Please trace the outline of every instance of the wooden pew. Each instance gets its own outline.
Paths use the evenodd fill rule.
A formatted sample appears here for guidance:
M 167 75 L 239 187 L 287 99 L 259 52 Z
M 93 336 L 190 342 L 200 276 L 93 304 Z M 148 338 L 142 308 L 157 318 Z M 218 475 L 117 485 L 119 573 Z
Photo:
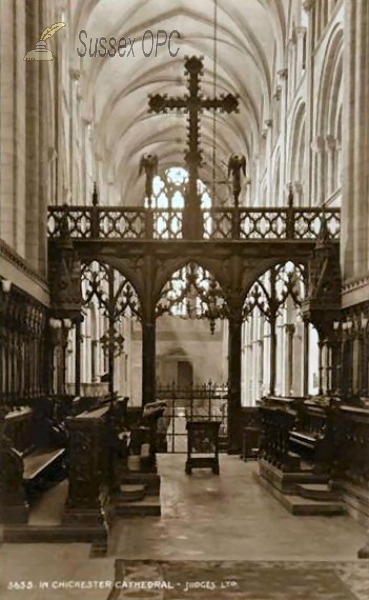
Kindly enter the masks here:
M 333 400 L 327 398 L 295 397 L 286 398 L 280 397 L 269 397 L 264 399 L 262 415 L 266 408 L 280 416 L 274 418 L 274 427 L 269 423 L 268 435 L 273 438 L 267 443 L 271 457 L 270 462 L 278 463 L 278 454 L 281 454 L 281 445 L 284 449 L 284 456 L 296 455 L 306 462 L 312 464 L 317 470 L 328 470 L 332 463 L 334 450 L 333 431 L 333 421 L 335 417 L 335 412 L 333 406 Z M 268 421 L 273 421 L 271 415 Z M 277 427 L 277 419 L 279 422 Z
M 334 413 L 331 402 L 328 398 L 318 398 L 316 399 L 309 398 L 298 400 L 295 405 L 297 415 L 296 422 L 290 433 L 290 442 L 292 451 L 300 455 L 302 459 L 311 464 L 318 470 L 326 470 L 330 468 L 332 461 L 334 448 L 333 439 L 333 431 L 332 427 L 333 423 Z
M 296 412 L 292 409 L 292 404 L 289 400 L 280 398 L 265 398 L 259 409 L 260 410 L 262 426 L 262 434 L 260 456 L 265 460 L 283 471 L 289 472 L 298 470 L 300 466 L 300 461 L 299 456 L 291 452 L 289 438 L 291 429 L 293 428 L 296 420 Z
M 297 411 L 297 421 L 293 429 L 290 434 L 291 443 L 306 449 L 314 454 L 317 447 L 322 441 L 324 438 L 327 422 L 326 406 L 319 406 L 316 402 L 307 401 L 300 404 Z
M 29 502 L 33 494 L 37 489 L 41 489 L 45 484 L 62 478 L 65 473 L 66 449 L 65 450 L 66 437 L 62 427 L 47 417 L 43 418 L 40 412 L 29 407 L 24 407 L 7 413 L 1 425 L 0 440 L 0 522 L 27 522 L 29 509 Z

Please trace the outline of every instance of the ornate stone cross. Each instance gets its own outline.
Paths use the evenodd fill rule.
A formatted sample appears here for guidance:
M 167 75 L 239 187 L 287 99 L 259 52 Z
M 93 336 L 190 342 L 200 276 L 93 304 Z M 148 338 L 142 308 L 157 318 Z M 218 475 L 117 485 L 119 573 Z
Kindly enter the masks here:
M 188 113 L 188 148 L 185 154 L 186 165 L 189 175 L 189 182 L 185 202 L 185 208 L 183 216 L 183 237 L 195 239 L 203 238 L 203 229 L 201 207 L 201 198 L 197 189 L 198 171 L 202 164 L 202 152 L 200 146 L 200 114 L 204 109 L 211 110 L 219 110 L 227 113 L 238 112 L 238 97 L 231 94 L 223 95 L 219 97 L 211 98 L 203 97 L 200 92 L 200 78 L 203 74 L 203 57 L 186 57 L 185 64 L 185 73 L 188 77 L 188 93 L 183 97 L 169 97 L 165 94 L 149 95 L 149 111 L 157 113 L 166 113 L 170 110 L 183 110 Z

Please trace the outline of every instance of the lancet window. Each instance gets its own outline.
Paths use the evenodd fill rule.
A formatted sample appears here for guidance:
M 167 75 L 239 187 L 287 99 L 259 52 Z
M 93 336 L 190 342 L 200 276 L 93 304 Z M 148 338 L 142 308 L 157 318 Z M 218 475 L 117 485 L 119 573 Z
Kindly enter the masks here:
M 154 227 L 155 237 L 162 239 L 165 238 L 181 237 L 182 223 L 182 213 L 185 203 L 185 198 L 189 177 L 186 169 L 179 167 L 172 167 L 165 170 L 164 175 L 155 177 L 153 183 L 153 196 L 151 202 L 151 206 L 154 210 Z M 202 209 L 207 210 L 211 208 L 212 204 L 208 189 L 202 181 L 198 180 L 197 184 L 199 193 L 201 197 L 201 205 Z M 205 228 L 206 232 L 210 226 L 210 217 L 205 214 Z M 148 200 L 146 197 L 144 206 L 148 207 Z

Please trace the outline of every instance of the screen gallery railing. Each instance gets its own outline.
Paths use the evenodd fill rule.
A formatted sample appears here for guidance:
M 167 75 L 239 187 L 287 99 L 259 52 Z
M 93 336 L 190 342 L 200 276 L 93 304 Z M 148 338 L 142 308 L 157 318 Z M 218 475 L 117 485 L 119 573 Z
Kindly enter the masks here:
M 165 240 L 182 240 L 183 211 L 178 209 L 151 209 L 132 207 L 68 206 L 63 206 L 51 206 L 48 210 L 48 234 L 50 239 L 59 237 L 63 231 L 67 230 L 72 238 L 115 240 L 121 239 L 146 240 L 156 239 Z M 319 207 L 283 207 L 279 208 L 215 208 L 203 210 L 203 239 L 280 240 L 284 239 L 313 240 L 317 238 L 324 220 L 330 239 L 338 240 L 340 232 L 340 212 L 338 208 L 323 209 Z

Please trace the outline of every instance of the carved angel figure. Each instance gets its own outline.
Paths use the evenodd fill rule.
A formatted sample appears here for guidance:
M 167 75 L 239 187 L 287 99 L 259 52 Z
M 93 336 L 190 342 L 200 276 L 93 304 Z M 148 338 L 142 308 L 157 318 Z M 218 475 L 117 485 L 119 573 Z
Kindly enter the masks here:
M 232 173 L 232 189 L 236 208 L 238 205 L 238 200 L 241 189 L 241 170 L 245 178 L 246 176 L 246 159 L 244 155 L 238 154 L 232 154 L 229 159 L 228 166 L 228 178 Z
M 139 171 L 139 175 L 140 177 L 144 169 L 146 175 L 145 192 L 146 197 L 149 199 L 149 205 L 151 202 L 151 198 L 153 191 L 153 178 L 157 175 L 158 169 L 158 158 L 156 154 L 147 153 L 149 154 L 143 154 L 140 160 Z

